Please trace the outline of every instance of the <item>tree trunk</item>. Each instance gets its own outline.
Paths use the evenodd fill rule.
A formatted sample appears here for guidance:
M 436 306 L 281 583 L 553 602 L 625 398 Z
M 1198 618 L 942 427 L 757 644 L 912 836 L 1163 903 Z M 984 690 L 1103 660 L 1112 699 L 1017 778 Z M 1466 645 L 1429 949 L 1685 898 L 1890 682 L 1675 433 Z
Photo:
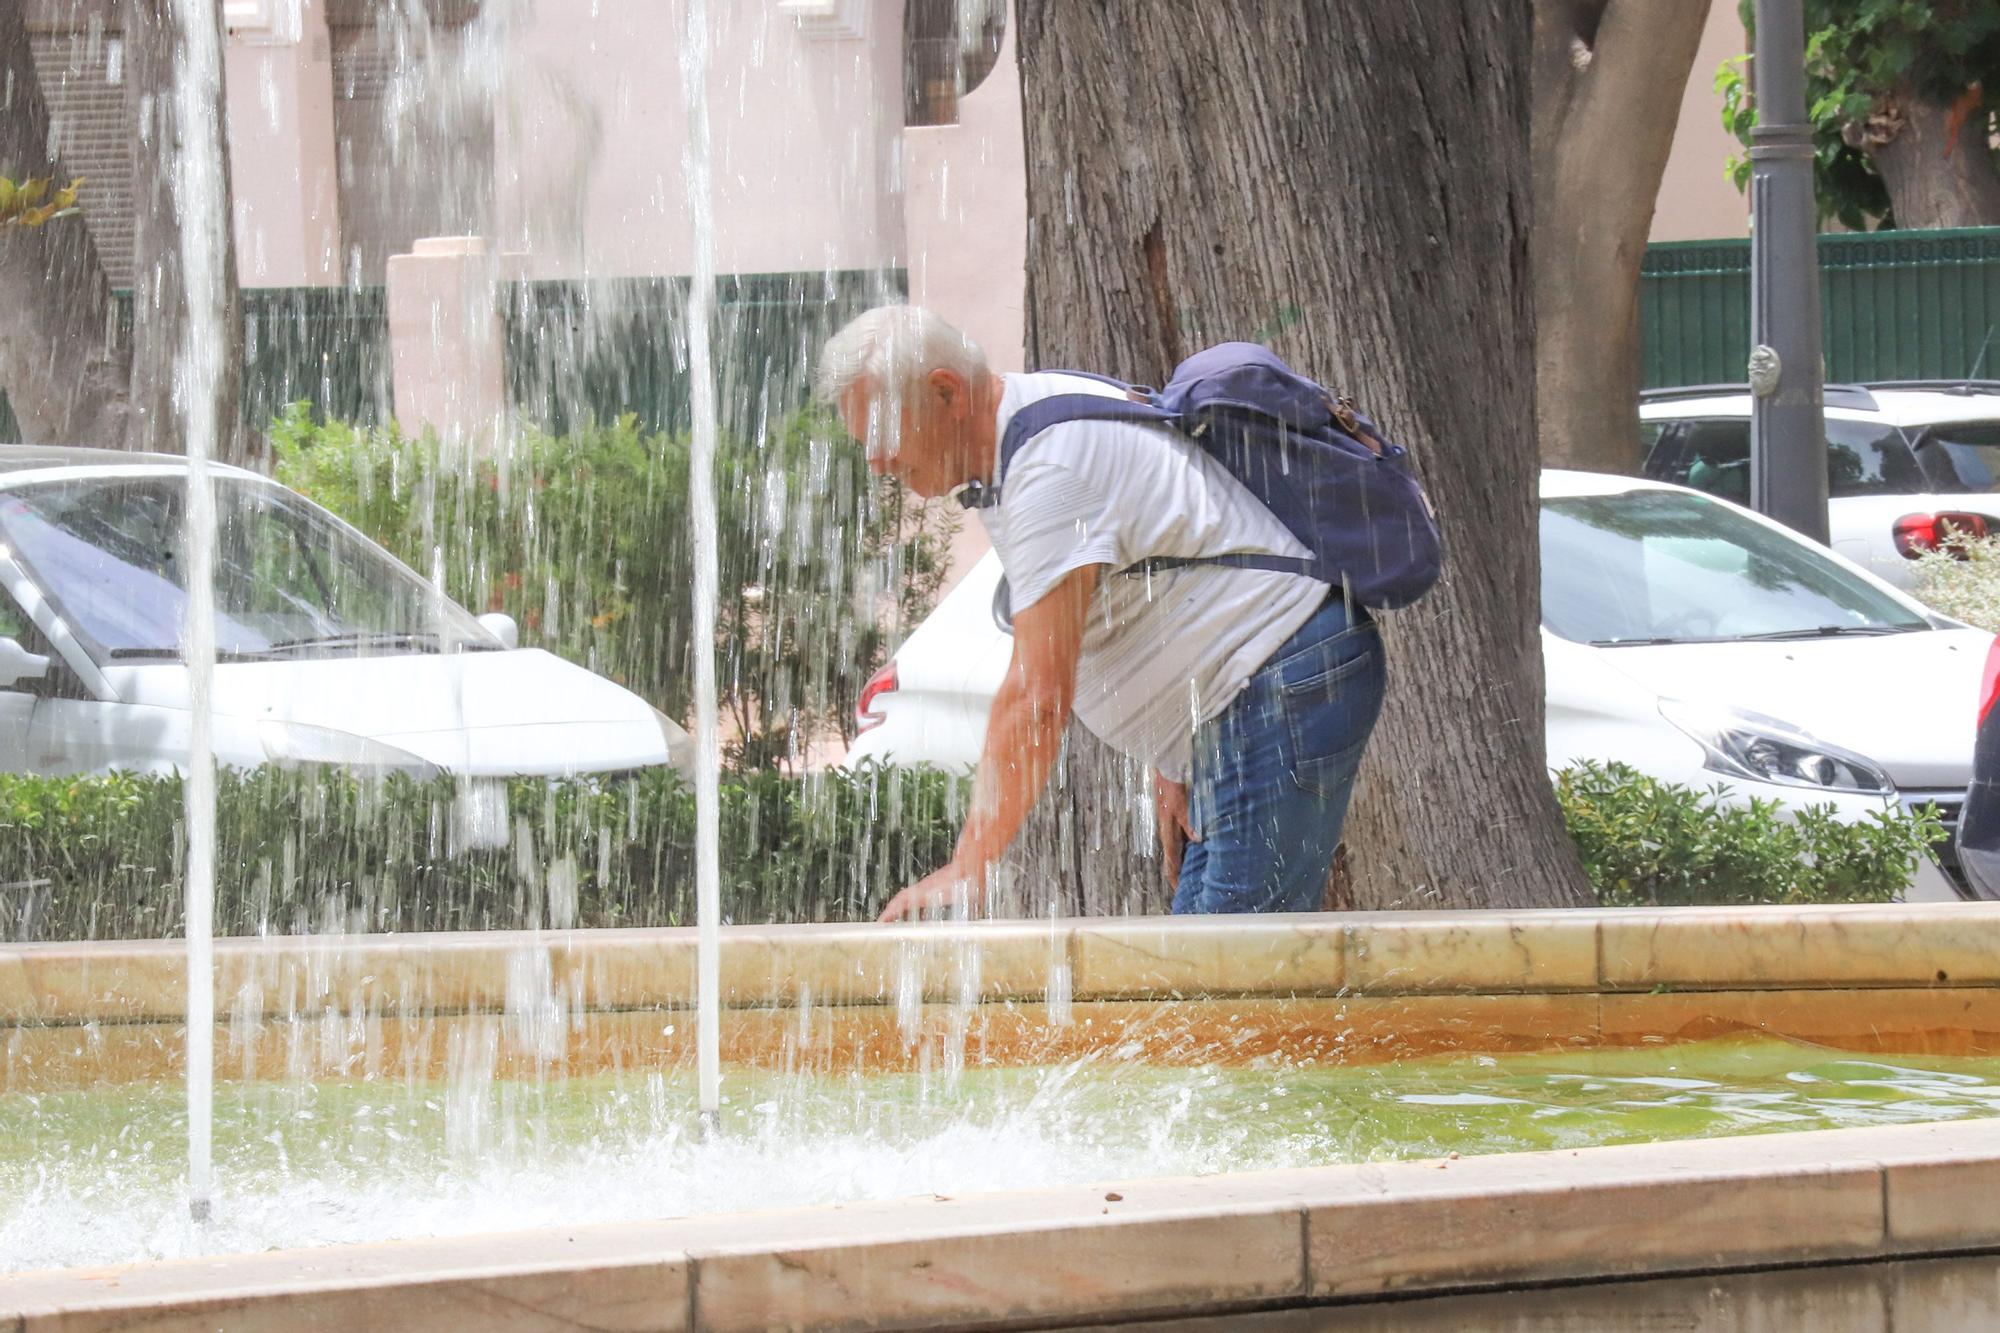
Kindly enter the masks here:
M 1528 261 L 1530 14 L 1510 0 L 1352 6 L 1325 0 L 1267 0 L 1249 23 L 1237 6 L 1118 0 L 1021 0 L 1020 35 L 1030 218 L 1029 355 L 1036 365 L 1075 365 L 1153 383 L 1184 353 L 1225 338 L 1262 339 L 1302 370 L 1354 394 L 1414 452 L 1448 539 L 1444 583 L 1419 608 L 1383 617 L 1393 684 L 1349 827 L 1357 906 L 1577 906 L 1590 895 L 1545 772 L 1538 571 L 1532 289 Z
M 38 227 L 11 227 L 0 232 L 0 309 L 7 311 L 8 334 L 0 340 L 0 388 L 6 392 L 26 441 L 118 447 L 124 434 L 126 363 L 115 333 L 115 309 L 110 285 L 85 218 L 73 215 Z M 73 178 L 52 154 L 49 112 L 31 53 L 23 4 L 0 0 L 0 173 L 18 178 L 49 175 L 60 185 Z M 87 181 L 79 196 L 80 208 L 89 209 L 93 193 Z
M 1064 738 L 1062 754 L 1046 789 L 1002 861 L 1003 892 L 995 907 L 996 916 L 1124 916 L 1162 914 L 1170 909 L 1172 892 L 1163 875 L 1152 818 L 1151 776 L 1078 724 L 1072 723 Z
M 1706 21 L 1710 0 L 1535 0 L 1532 147 L 1535 216 L 1531 239 L 1535 283 L 1537 397 L 1542 461 L 1550 466 L 1635 474 L 1642 463 L 1636 407 L 1641 378 L 1638 303 L 1640 269 L 1684 91 Z
M 2000 175 L 1987 140 L 1989 118 L 1974 104 L 1968 109 L 1930 100 L 1910 91 L 1897 95 L 1863 125 L 1849 127 L 1846 137 L 1864 148 L 1889 193 L 1896 225 L 1902 228 L 1950 228 L 2000 225 Z
M 133 328 L 131 373 L 132 447 L 168 452 L 184 452 L 180 421 L 173 404 L 175 374 L 187 348 L 190 300 L 220 300 L 226 330 L 216 390 L 221 437 L 212 442 L 212 456 L 223 461 L 242 462 L 244 433 L 239 425 L 242 375 L 241 304 L 233 235 L 233 206 L 226 150 L 219 163 L 220 199 L 185 199 L 177 183 L 177 165 L 190 140 L 198 152 L 216 152 L 226 138 L 203 145 L 196 128 L 179 123 L 176 78 L 186 60 L 190 37 L 176 14 L 174 0 L 125 0 L 126 101 L 135 127 Z M 209 293 L 189 291 L 182 261 L 183 223 L 214 228 L 221 251 Z M 218 69 L 222 61 L 220 3 L 216 0 L 215 59 Z M 214 114 L 222 124 L 224 102 L 220 86 L 215 89 Z

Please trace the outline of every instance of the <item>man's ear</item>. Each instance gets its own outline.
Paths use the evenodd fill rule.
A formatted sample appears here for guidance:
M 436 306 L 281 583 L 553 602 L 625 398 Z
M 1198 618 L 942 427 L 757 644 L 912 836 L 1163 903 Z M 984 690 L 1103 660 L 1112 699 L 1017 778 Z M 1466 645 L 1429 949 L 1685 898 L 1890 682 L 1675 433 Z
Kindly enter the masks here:
M 926 380 L 935 405 L 953 419 L 963 419 L 970 409 L 969 387 L 963 377 L 955 371 L 948 368 L 938 368 L 930 372 Z

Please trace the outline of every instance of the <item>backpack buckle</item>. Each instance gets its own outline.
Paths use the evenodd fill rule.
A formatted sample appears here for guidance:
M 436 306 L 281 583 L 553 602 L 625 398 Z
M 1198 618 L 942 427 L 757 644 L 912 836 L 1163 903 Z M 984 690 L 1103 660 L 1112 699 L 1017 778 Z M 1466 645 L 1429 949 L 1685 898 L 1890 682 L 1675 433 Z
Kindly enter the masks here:
M 1343 394 L 1329 401 L 1329 408 L 1334 419 L 1343 431 L 1351 435 L 1358 435 L 1360 427 L 1354 400 L 1350 396 Z

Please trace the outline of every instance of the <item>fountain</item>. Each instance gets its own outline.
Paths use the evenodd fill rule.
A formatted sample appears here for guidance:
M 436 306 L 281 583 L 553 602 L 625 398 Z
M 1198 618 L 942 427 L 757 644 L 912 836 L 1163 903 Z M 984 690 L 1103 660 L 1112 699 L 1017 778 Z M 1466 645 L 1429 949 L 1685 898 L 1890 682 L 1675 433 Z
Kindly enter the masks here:
M 215 7 L 196 0 L 176 0 L 168 32 L 178 28 L 186 37 L 184 54 L 174 62 L 174 121 L 183 132 L 173 171 L 175 208 L 184 221 L 179 256 L 188 296 L 186 341 L 178 356 L 175 402 L 182 407 L 181 436 L 188 456 L 186 546 L 187 581 L 185 655 L 191 680 L 192 718 L 186 787 L 187 1069 L 188 1207 L 197 1225 L 209 1221 L 212 1206 L 213 998 L 213 921 L 216 868 L 215 762 L 211 744 L 215 658 L 215 500 L 208 469 L 217 440 L 228 427 L 219 393 L 222 348 L 227 338 L 219 270 L 227 251 L 225 229 L 229 224 L 220 172 L 222 128 L 217 122 L 222 74 L 216 59 L 221 47 Z
M 718 566 L 714 474 L 718 425 L 712 347 L 715 275 L 711 148 L 707 103 L 708 30 L 706 0 L 689 0 L 682 63 L 689 128 L 689 149 L 684 167 L 694 255 L 688 316 L 692 438 L 690 480 L 695 576 L 694 612 L 697 781 L 696 881 L 699 939 L 696 1017 L 698 1030 L 699 1104 L 704 1130 L 712 1133 L 719 1124 L 719 1038 L 718 1034 L 720 925 L 719 802 L 720 746 L 715 651 Z
M 843 640 L 815 628 L 790 665 L 744 687 L 714 645 L 778 635 L 784 571 L 820 554 L 847 579 L 875 514 L 819 514 L 851 465 L 822 434 L 788 474 L 777 425 L 812 353 L 804 317 L 753 358 L 719 295 L 754 268 L 774 204 L 743 185 L 754 99 L 746 70 L 779 67 L 758 93 L 786 104 L 826 186 L 800 207 L 857 215 L 908 188 L 939 216 L 955 207 L 944 173 L 887 186 L 905 164 L 950 157 L 942 136 L 880 153 L 866 5 L 778 3 L 751 17 L 687 0 L 675 90 L 628 78 L 598 100 L 577 73 L 637 40 L 630 15 L 594 15 L 581 40 L 501 4 L 475 19 L 456 86 L 444 25 L 392 6 L 397 58 L 444 81 L 399 91 L 398 114 L 436 114 L 427 93 L 499 89 L 510 115 L 489 134 L 556 138 L 565 172 L 536 171 L 520 141 L 491 218 L 501 267 L 546 251 L 553 285 L 608 263 L 617 281 L 557 297 L 523 282 L 510 316 L 569 411 L 608 360 L 644 354 L 620 304 L 645 290 L 619 264 L 630 218 L 687 226 L 687 301 L 674 311 L 686 398 L 658 405 L 659 425 L 689 436 L 604 486 L 665 487 L 686 458 L 695 807 L 693 926 L 575 928 L 580 898 L 643 862 L 638 783 L 596 777 L 523 807 L 499 786 L 469 786 L 482 837 L 455 839 L 449 802 L 399 807 L 392 777 L 359 791 L 353 835 L 401 833 L 424 852 L 355 871 L 345 891 L 283 898 L 312 873 L 289 851 L 238 865 L 221 855 L 208 733 L 215 662 L 213 439 L 220 312 L 197 302 L 181 367 L 189 449 L 186 638 L 195 719 L 186 793 L 185 939 L 66 939 L 0 945 L 0 1327 L 274 1323 L 702 1328 L 1094 1325 L 1189 1316 L 1271 1329 L 1308 1306 L 1456 1328 L 1562 1310 L 1755 1312 L 1774 1326 L 1829 1326 L 1827 1313 L 1953 1298 L 1990 1315 L 1992 1293 L 1964 1295 L 2000 1242 L 1980 1208 L 2000 1147 L 2000 911 L 1977 907 L 1320 915 L 1236 921 L 1063 918 L 919 925 L 723 924 L 723 696 L 798 704 Z M 415 495 L 427 571 L 552 622 L 643 615 L 603 588 L 532 587 L 470 537 L 482 489 L 506 497 L 524 549 L 585 558 L 550 535 L 543 477 L 514 465 L 527 431 L 459 420 L 451 465 L 422 476 L 356 467 L 354 506 Z M 603 180 L 604 110 L 684 120 L 685 159 L 645 181 Z M 188 288 L 209 291 L 225 212 L 200 139 L 179 165 Z M 466 329 L 466 383 L 500 370 L 472 343 L 498 317 L 449 290 L 418 324 Z M 774 303 L 825 316 L 845 234 Z M 719 508 L 760 516 L 755 569 L 729 568 Z M 253 884 L 250 925 L 214 940 L 217 882 Z M 188 126 L 222 73 L 191 59 L 176 79 Z M 485 873 L 517 895 L 480 913 L 422 895 L 477 892 Z M 458 912 L 496 930 L 394 929 Z M 474 867 L 434 883 L 426 854 Z M 176 0 L 191 33 L 214 7 Z M 407 256 L 469 265 L 478 248 Z
M 471 1319 L 502 1298 L 576 1319 L 674 1327 L 691 1285 L 707 1328 L 874 1318 L 887 1325 L 946 1324 L 1001 1309 L 1078 1322 L 1185 1308 L 1224 1313 L 1295 1303 L 1704 1272 L 1736 1275 L 1754 1298 L 1930 1278 L 1909 1258 L 1990 1245 L 1982 1211 L 1961 1204 L 2000 1163 L 2000 914 L 1980 908 L 1911 907 L 1373 916 L 912 926 L 725 927 L 717 1023 L 730 1090 L 715 1139 L 689 1130 L 698 1090 L 695 929 L 224 940 L 217 944 L 219 1210 L 206 1231 L 174 1226 L 182 1164 L 161 1099 L 183 1071 L 182 950 L 161 941 L 26 945 L 0 952 L 0 1117 L 11 1194 L 0 1210 L 0 1250 L 34 1271 L 0 1279 L 0 1312 L 70 1309 L 81 1320 L 251 1307 L 280 1318 Z

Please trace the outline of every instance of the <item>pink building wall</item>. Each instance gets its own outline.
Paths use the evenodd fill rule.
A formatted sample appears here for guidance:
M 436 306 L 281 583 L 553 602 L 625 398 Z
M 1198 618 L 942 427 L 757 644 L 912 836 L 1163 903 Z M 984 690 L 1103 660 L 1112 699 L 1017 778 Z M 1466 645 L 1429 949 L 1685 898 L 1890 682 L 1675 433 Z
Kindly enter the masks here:
M 1019 89 L 1011 24 L 995 71 L 963 101 L 957 126 L 901 128 L 901 0 L 714 0 L 710 88 L 716 156 L 717 261 L 725 273 L 908 267 L 913 294 L 973 326 L 999 361 L 1020 346 L 1016 239 L 1025 229 Z M 689 268 L 689 223 L 677 205 L 686 123 L 679 59 L 686 0 L 538 0 L 486 9 L 500 63 L 493 77 L 496 244 L 531 278 L 684 273 Z M 282 1 L 262 7 L 282 18 L 268 26 L 232 29 L 226 52 L 230 139 L 242 280 L 257 286 L 339 282 L 341 245 L 330 59 L 324 0 Z M 1731 4 L 1716 0 L 1684 101 L 1654 228 L 1654 240 L 1744 234 L 1746 208 L 1722 169 L 1735 144 L 1720 128 L 1713 68 L 1748 44 Z
M 1721 97 L 1714 87 L 1715 74 L 1723 62 L 1749 51 L 1749 39 L 1732 0 L 1713 0 L 1677 119 L 1674 140 L 1656 203 L 1651 234 L 1653 241 L 1698 240 L 1748 235 L 1748 199 L 1725 175 L 1727 161 L 1747 151 L 1721 124 Z
M 958 124 L 905 129 L 903 154 L 905 177 L 904 218 L 910 298 L 961 327 L 982 345 L 997 370 L 1022 369 L 1025 340 L 1025 270 L 1027 219 L 1021 95 L 1013 26 L 1010 21 L 992 73 L 960 100 Z
M 680 202 L 688 128 L 680 59 L 686 0 L 600 4 L 545 2 L 529 8 L 506 36 L 505 100 L 494 125 L 497 229 L 501 251 L 521 255 L 521 272 L 536 278 L 681 274 L 691 269 L 692 223 Z M 886 268 L 902 262 L 902 222 L 895 163 L 901 120 L 901 0 L 853 0 L 835 22 L 802 22 L 774 0 L 712 4 L 708 90 L 713 145 L 716 261 L 722 273 Z
M 911 295 L 978 337 L 999 369 L 1023 364 L 1026 173 L 1013 23 L 991 74 L 960 101 L 957 125 L 902 127 L 902 0 L 711 0 L 710 111 L 714 142 L 715 256 L 722 273 L 906 269 Z M 493 229 L 475 271 L 528 279 L 686 274 L 691 267 L 692 223 L 679 199 L 688 126 L 680 62 L 687 0 L 535 0 L 487 7 L 478 48 L 498 55 L 482 76 L 493 105 Z M 342 277 L 330 62 L 323 0 L 299 0 L 296 25 L 231 32 L 227 74 L 241 279 L 262 286 L 335 283 Z M 425 419 L 460 402 L 487 420 L 489 395 L 431 380 L 467 375 L 487 385 L 493 372 L 450 349 L 400 345 L 486 327 L 485 312 L 467 303 L 465 247 L 448 245 L 391 266 L 397 399 Z M 1747 44 L 1731 4 L 1716 0 L 1688 86 L 1653 228 L 1655 240 L 1744 234 L 1747 210 L 1722 169 L 1735 144 L 1720 128 L 1713 68 Z M 970 524 L 968 556 L 980 542 Z
M 299 0 L 277 23 L 232 29 L 225 44 L 224 74 L 239 280 L 246 286 L 306 286 L 339 284 L 342 264 L 335 150 L 331 56 L 323 0 Z

